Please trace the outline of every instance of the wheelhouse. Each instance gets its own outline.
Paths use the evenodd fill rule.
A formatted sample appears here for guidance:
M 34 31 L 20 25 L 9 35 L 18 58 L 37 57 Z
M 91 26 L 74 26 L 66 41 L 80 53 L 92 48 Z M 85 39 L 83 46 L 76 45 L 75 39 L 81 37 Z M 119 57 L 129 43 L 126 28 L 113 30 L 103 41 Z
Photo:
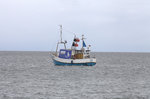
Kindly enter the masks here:
M 60 49 L 59 54 L 59 58 L 67 59 L 71 59 L 72 51 L 73 50 L 65 49 Z

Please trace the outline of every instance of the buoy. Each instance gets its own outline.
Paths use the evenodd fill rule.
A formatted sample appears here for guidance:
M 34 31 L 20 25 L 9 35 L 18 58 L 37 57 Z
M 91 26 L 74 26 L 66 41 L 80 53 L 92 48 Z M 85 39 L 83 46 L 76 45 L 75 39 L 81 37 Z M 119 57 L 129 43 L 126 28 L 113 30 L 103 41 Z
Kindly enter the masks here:
M 78 47 L 78 45 L 79 44 L 75 43 L 75 47 Z
M 80 42 L 80 39 L 78 38 L 74 38 L 75 43 L 76 42 Z

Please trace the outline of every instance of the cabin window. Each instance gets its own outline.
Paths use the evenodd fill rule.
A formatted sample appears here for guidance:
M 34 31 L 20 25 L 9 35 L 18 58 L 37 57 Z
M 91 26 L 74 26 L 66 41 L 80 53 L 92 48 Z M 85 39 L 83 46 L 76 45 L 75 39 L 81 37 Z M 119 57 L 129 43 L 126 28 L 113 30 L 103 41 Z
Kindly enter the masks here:
M 61 51 L 60 54 L 65 54 L 67 52 L 65 51 Z

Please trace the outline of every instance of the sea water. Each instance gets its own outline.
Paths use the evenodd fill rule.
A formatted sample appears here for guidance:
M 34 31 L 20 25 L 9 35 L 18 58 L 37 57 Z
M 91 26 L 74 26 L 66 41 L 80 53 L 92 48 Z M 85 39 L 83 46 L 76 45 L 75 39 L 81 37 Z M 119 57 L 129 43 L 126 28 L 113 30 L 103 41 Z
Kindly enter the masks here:
M 0 99 L 150 99 L 150 53 L 92 53 L 97 59 L 97 64 L 94 66 L 55 66 L 52 61 L 49 52 L 2 52 L 1 50 L 0 55 Z

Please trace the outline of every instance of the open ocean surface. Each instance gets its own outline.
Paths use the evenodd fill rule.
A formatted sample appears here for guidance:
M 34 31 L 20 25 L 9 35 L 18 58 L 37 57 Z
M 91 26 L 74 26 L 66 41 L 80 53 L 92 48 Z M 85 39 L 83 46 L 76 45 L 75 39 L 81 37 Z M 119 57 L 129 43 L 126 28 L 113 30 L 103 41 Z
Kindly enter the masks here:
M 56 66 L 54 65 L 48 52 L 5 52 L 1 51 L 0 54 L 0 99 L 150 99 L 150 53 L 93 53 L 97 59 L 97 65 L 92 67 L 88 66 Z

